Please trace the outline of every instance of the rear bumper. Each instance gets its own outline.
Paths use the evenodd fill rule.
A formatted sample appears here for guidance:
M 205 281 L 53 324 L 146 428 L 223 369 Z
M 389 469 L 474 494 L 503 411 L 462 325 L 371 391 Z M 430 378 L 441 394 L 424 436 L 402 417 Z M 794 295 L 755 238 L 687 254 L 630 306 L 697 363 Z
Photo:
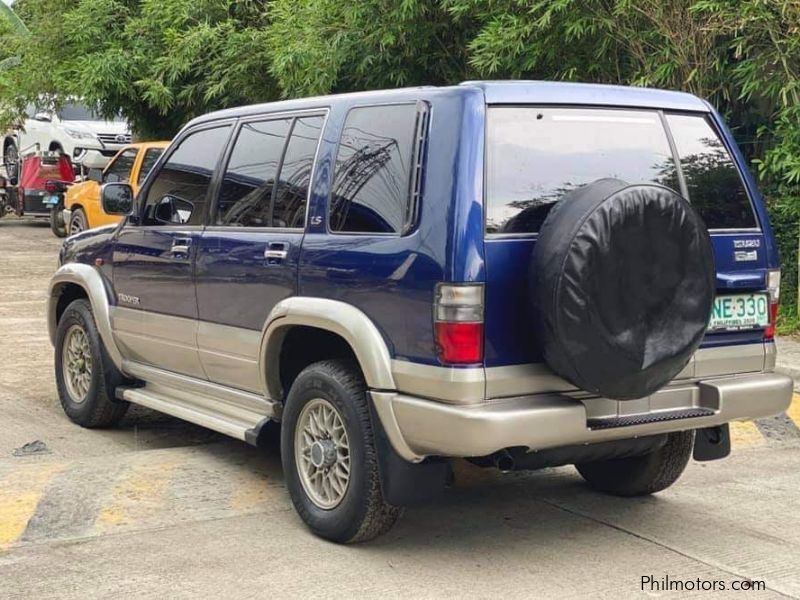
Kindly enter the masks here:
M 580 399 L 557 393 L 541 394 L 501 399 L 472 405 L 453 405 L 392 392 L 371 392 L 377 412 L 388 437 L 398 454 L 407 460 L 417 462 L 428 456 L 448 456 L 461 457 L 484 456 L 508 447 L 525 447 L 533 451 L 570 445 L 595 443 L 719 425 L 732 421 L 765 417 L 785 411 L 791 402 L 793 381 L 788 377 L 770 372 L 703 380 L 666 388 L 644 400 L 616 403 L 619 413 L 598 418 L 593 415 L 593 402 L 606 405 L 611 401 L 596 398 Z

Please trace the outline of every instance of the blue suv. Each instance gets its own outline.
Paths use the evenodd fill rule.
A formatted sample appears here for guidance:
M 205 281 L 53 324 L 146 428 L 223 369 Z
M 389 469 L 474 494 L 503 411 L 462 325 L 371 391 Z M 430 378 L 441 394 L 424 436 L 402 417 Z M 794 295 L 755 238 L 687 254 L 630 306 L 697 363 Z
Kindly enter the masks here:
M 113 426 L 133 402 L 259 445 L 279 426 L 286 484 L 297 512 L 315 534 L 341 543 L 368 540 L 390 529 L 405 506 L 441 490 L 449 480 L 453 456 L 505 471 L 574 464 L 589 486 L 627 497 L 658 492 L 675 482 L 691 457 L 707 461 L 729 453 L 728 421 L 778 414 L 790 404 L 792 381 L 775 373 L 774 329 L 780 282 L 777 253 L 763 201 L 728 130 L 708 103 L 688 94 L 635 88 L 544 82 L 468 82 L 457 86 L 402 89 L 294 100 L 220 111 L 193 120 L 176 137 L 144 182 L 137 198 L 124 182 L 102 186 L 104 210 L 128 216 L 117 226 L 87 231 L 66 240 L 50 288 L 48 317 L 59 397 L 68 418 L 85 427 Z

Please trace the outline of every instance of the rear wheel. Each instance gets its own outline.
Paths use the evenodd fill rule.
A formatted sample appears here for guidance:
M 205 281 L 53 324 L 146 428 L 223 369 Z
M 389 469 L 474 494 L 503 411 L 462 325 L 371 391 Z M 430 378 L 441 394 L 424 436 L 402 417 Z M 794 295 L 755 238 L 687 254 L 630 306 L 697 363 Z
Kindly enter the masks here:
M 72 212 L 69 224 L 69 235 L 73 235 L 79 233 L 88 229 L 88 221 L 85 212 L 82 208 L 77 208 Z
M 639 496 L 652 494 L 664 490 L 677 481 L 685 469 L 692 454 L 694 438 L 694 431 L 689 431 L 670 433 L 665 444 L 653 452 L 640 456 L 581 463 L 575 465 L 578 471 L 591 487 L 604 492 L 619 496 Z
M 66 236 L 66 224 L 64 223 L 62 210 L 57 207 L 52 207 L 50 215 L 50 225 L 52 233 L 57 237 L 62 238 Z
M 55 347 L 55 371 L 58 393 L 64 411 L 73 422 L 88 428 L 100 428 L 114 425 L 123 417 L 128 407 L 128 403 L 114 400 L 115 387 L 124 383 L 124 378 L 111 361 L 102 345 L 89 302 L 83 298 L 72 302 L 65 310 L 58 324 Z
M 356 365 L 349 361 L 331 360 L 314 363 L 301 372 L 291 387 L 282 419 L 281 438 L 281 453 L 284 472 L 291 499 L 300 517 L 316 535 L 340 543 L 360 542 L 375 538 L 391 528 L 403 510 L 389 505 L 383 497 L 364 381 Z

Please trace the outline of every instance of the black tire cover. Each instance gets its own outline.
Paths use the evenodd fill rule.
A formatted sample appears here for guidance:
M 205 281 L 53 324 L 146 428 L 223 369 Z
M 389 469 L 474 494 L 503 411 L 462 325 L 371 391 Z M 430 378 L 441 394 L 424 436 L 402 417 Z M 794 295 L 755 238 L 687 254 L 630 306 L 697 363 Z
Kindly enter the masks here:
M 617 179 L 601 179 L 564 195 L 543 223 L 532 257 L 530 272 L 531 296 L 539 341 L 546 361 L 552 370 L 583 390 L 611 399 L 628 400 L 649 396 L 675 377 L 686 365 L 704 337 L 714 297 L 715 275 L 713 252 L 707 229 L 691 205 L 673 190 L 657 185 L 630 185 Z

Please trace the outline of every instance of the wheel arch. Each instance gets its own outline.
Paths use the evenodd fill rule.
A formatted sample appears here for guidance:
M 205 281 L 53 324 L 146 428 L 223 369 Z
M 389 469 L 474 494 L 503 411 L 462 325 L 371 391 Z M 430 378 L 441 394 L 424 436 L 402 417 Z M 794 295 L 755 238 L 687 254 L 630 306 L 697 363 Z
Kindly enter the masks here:
M 263 387 L 271 399 L 284 399 L 281 362 L 285 344 L 300 332 L 310 333 L 319 332 L 322 338 L 332 341 L 340 340 L 352 354 L 361 369 L 368 387 L 380 390 L 394 390 L 395 386 L 391 368 L 391 356 L 382 335 L 372 320 L 357 308 L 344 302 L 322 298 L 292 297 L 278 303 L 271 312 L 263 330 L 259 358 L 259 364 Z M 286 375 L 286 364 L 282 371 Z
M 51 278 L 48 297 L 47 319 L 48 331 L 51 343 L 55 344 L 56 332 L 60 318 L 69 303 L 76 299 L 83 297 L 90 302 L 98 332 L 111 360 L 118 369 L 122 370 L 122 357 L 113 338 L 110 315 L 111 293 L 106 282 L 98 272 L 89 265 L 78 263 L 69 263 L 61 266 Z

